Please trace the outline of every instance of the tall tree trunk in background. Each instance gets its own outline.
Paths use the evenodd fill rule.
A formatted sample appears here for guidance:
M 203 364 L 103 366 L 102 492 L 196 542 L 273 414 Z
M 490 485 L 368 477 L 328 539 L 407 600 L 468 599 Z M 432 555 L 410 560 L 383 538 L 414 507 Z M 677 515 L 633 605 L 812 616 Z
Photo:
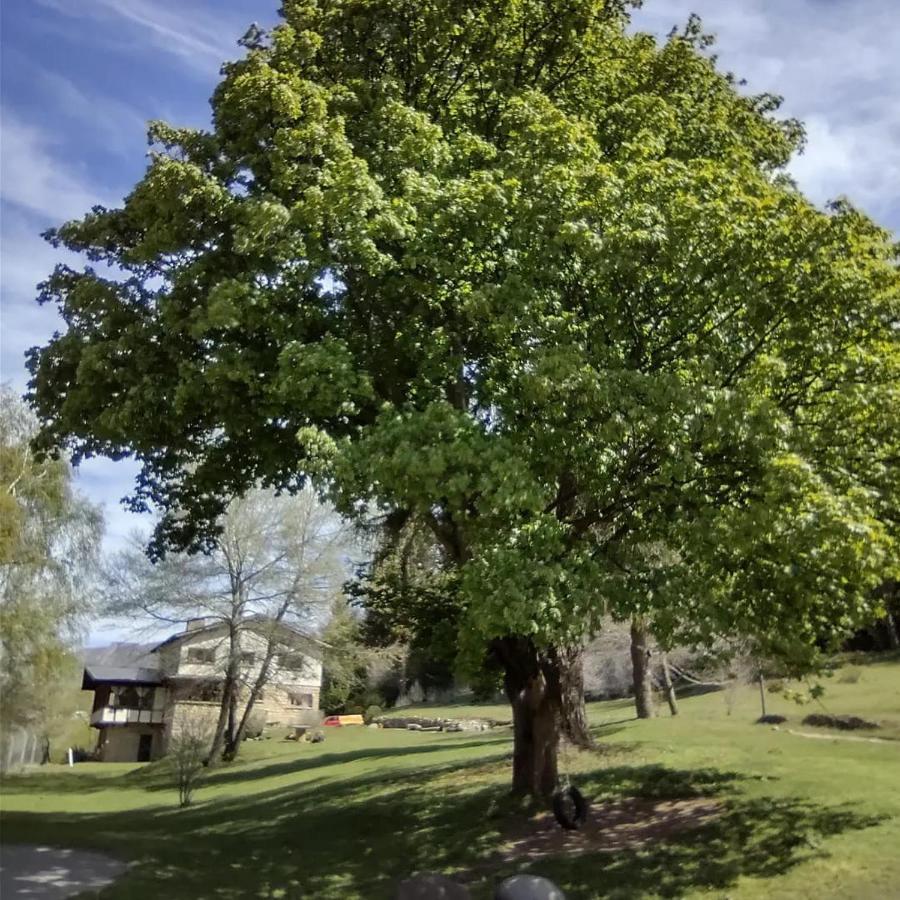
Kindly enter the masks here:
M 655 715 L 653 702 L 650 639 L 649 631 L 641 618 L 635 617 L 631 624 L 631 655 L 633 670 L 633 683 L 637 718 L 651 718 Z
M 233 727 L 239 682 L 240 642 L 239 630 L 234 621 L 229 623 L 229 654 L 223 681 L 221 702 L 217 724 L 213 736 L 209 753 L 206 762 L 206 766 L 212 766 L 219 762 L 226 742 L 233 733 Z
M 592 749 L 595 745 L 587 723 L 584 694 L 584 681 L 583 664 L 584 648 L 581 644 L 568 648 L 560 648 L 558 652 L 560 663 L 561 709 L 561 728 L 563 737 L 572 745 L 584 749 Z
M 504 666 L 504 685 L 513 713 L 513 732 L 514 736 L 512 789 L 514 794 L 548 800 L 556 788 L 558 777 L 558 746 L 562 715 L 562 698 L 559 661 L 554 650 L 538 650 L 528 637 L 508 637 L 492 641 L 492 647 Z
M 678 713 L 677 699 L 671 677 L 671 674 L 666 653 L 661 654 L 662 673 L 665 696 L 672 716 L 676 716 Z
M 247 702 L 236 729 L 225 744 L 222 758 L 229 762 L 237 757 L 245 733 L 256 702 L 268 682 L 270 668 L 275 655 L 274 645 L 270 639 L 266 653 L 257 676 L 250 691 Z
M 226 739 L 226 731 L 232 708 L 232 698 L 237 685 L 231 665 L 228 666 L 223 683 L 221 703 L 216 727 L 213 736 L 209 752 L 206 761 L 207 766 L 215 765 L 220 759 Z
M 226 748 L 233 745 L 237 726 L 237 709 L 239 700 L 240 688 L 240 684 L 238 681 L 232 691 L 229 706 L 227 725 L 224 744 Z
M 890 649 L 900 649 L 900 632 L 899 634 L 896 620 L 892 612 L 889 611 L 886 615 L 886 622 L 888 638 L 888 641 Z

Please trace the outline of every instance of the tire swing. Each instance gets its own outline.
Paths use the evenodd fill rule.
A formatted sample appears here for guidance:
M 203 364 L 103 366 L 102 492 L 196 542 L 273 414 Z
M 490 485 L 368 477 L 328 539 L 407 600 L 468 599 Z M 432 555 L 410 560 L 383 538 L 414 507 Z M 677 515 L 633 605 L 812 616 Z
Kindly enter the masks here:
M 579 789 L 572 784 L 568 773 L 564 772 L 562 782 L 554 793 L 552 799 L 552 807 L 555 818 L 562 828 L 566 830 L 579 830 L 587 820 L 589 809 L 589 803 Z
M 559 789 L 553 794 L 552 805 L 554 816 L 564 830 L 579 830 L 586 821 L 589 808 L 589 803 L 577 787 L 570 785 Z

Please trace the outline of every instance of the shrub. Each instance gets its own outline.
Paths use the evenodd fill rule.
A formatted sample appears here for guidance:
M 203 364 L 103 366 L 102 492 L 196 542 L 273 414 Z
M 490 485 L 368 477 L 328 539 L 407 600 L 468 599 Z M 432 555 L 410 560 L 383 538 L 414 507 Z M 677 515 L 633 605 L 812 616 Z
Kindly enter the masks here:
M 168 760 L 179 795 L 179 806 L 183 808 L 191 804 L 194 791 L 204 768 L 205 759 L 208 751 L 208 738 L 187 731 L 171 739 Z
M 266 711 L 261 708 L 254 708 L 249 717 L 244 734 L 244 739 L 251 738 L 257 738 L 262 734 L 266 724 Z
M 366 723 L 371 723 L 382 715 L 382 708 L 379 706 L 374 704 L 367 707 L 364 714 L 364 719 Z
M 191 804 L 194 792 L 206 765 L 215 726 L 216 714 L 211 710 L 201 711 L 197 710 L 178 721 L 169 744 L 166 759 L 167 765 L 179 794 L 179 806 L 183 808 Z

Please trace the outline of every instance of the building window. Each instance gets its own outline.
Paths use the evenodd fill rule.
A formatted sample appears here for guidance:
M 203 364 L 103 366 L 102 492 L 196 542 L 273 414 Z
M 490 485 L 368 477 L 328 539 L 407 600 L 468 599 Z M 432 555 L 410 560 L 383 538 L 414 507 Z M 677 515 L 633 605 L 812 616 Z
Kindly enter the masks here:
M 122 685 L 110 688 L 108 705 L 113 708 L 122 709 L 153 710 L 154 688 L 146 686 Z
M 309 693 L 296 693 L 292 692 L 288 694 L 289 700 L 291 706 L 309 709 L 313 708 L 313 695 Z
M 187 701 L 204 702 L 217 702 L 221 701 L 222 695 L 222 683 L 217 681 L 198 681 L 184 688 L 179 698 Z
M 113 687 L 110 696 L 110 706 L 115 708 L 132 709 L 138 709 L 140 702 L 140 696 L 136 687 L 132 685 Z
M 137 688 L 139 703 L 138 708 L 142 710 L 153 710 L 155 688 L 142 686 Z
M 256 654 L 251 651 L 245 651 L 241 653 L 241 664 L 247 666 L 253 666 L 256 661 Z
M 302 671 L 305 666 L 305 656 L 301 653 L 283 653 L 278 656 L 279 666 L 283 669 L 294 671 Z
M 187 651 L 187 661 L 191 663 L 211 664 L 215 662 L 215 649 L 206 647 L 189 647 Z

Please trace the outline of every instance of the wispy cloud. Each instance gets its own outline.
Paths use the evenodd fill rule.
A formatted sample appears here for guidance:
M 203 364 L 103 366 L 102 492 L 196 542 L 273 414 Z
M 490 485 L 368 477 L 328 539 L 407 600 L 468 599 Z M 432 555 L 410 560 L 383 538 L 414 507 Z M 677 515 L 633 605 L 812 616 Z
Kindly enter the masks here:
M 214 74 L 223 61 L 237 56 L 236 41 L 250 23 L 198 4 L 189 2 L 174 3 L 169 0 L 80 0 L 76 3 L 66 0 L 38 0 L 42 5 L 69 17 L 94 19 L 99 25 L 110 24 L 126 31 L 117 33 L 107 32 L 104 37 L 133 48 L 133 39 L 138 36 L 156 51 L 162 51 L 175 57 L 186 67 L 202 74 Z
M 66 162 L 60 146 L 54 137 L 36 126 L 26 122 L 17 114 L 7 109 L 3 111 L 2 136 L 2 155 L 0 159 L 0 198 L 4 202 L 32 212 L 48 223 L 56 223 L 82 215 L 93 205 L 110 201 L 108 188 L 99 188 L 92 185 L 85 174 Z
M 48 104 L 52 104 L 56 118 L 77 124 L 90 123 L 90 129 L 85 138 L 133 161 L 135 150 L 145 143 L 148 117 L 126 103 L 105 96 L 86 93 L 69 79 L 53 71 L 32 65 L 33 76 Z

